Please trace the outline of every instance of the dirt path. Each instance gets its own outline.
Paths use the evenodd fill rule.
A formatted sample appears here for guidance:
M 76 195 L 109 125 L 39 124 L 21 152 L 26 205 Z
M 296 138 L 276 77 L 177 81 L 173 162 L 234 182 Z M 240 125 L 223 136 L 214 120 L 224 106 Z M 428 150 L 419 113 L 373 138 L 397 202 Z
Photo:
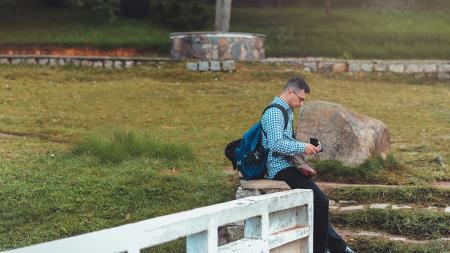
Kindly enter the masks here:
M 386 187 L 390 188 L 407 187 L 414 187 L 416 186 L 406 185 L 391 185 L 371 184 L 348 184 L 344 183 L 324 182 L 316 182 L 318 186 L 322 188 L 323 189 L 330 189 L 344 187 L 357 187 L 361 186 L 366 187 Z M 444 189 L 450 189 L 450 182 L 435 182 L 431 185 L 434 187 Z

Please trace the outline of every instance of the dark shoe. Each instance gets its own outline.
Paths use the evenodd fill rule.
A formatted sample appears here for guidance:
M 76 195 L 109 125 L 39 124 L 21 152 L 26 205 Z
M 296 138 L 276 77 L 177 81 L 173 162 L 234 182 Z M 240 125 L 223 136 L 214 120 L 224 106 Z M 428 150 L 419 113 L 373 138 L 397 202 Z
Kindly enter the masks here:
M 356 252 L 352 250 L 352 249 L 347 246 L 345 250 L 345 253 L 356 253 Z

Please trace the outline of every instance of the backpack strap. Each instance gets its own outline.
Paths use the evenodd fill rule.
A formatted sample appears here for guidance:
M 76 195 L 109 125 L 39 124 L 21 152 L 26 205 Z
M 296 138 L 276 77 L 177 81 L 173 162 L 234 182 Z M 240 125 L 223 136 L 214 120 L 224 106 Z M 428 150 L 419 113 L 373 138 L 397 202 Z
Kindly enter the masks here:
M 272 104 L 268 106 L 264 109 L 264 110 L 262 114 L 262 115 L 269 109 L 273 107 L 275 107 L 282 111 L 284 118 L 284 130 L 286 130 L 288 123 L 289 118 L 287 110 L 282 106 L 278 104 Z

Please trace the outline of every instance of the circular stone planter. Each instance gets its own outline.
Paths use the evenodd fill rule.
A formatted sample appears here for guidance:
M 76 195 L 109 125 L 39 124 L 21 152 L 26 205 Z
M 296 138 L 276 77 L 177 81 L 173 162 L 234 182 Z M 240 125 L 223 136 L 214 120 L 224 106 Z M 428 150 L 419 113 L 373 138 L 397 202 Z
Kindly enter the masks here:
M 171 33 L 170 37 L 172 45 L 171 53 L 171 57 L 176 60 L 187 59 L 216 60 L 227 60 L 252 61 L 265 60 L 265 35 L 260 34 L 240 33 L 208 32 L 187 32 L 185 33 Z

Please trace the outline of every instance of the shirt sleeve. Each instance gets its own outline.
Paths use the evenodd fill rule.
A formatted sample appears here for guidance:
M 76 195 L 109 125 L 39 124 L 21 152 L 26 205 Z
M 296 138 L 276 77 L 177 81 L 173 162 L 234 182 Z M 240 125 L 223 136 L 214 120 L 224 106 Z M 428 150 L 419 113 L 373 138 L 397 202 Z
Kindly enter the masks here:
M 264 131 L 266 135 L 267 141 L 267 148 L 273 152 L 279 153 L 287 155 L 294 155 L 299 153 L 303 153 L 306 147 L 306 144 L 298 141 L 291 137 L 284 136 L 284 118 L 283 114 L 280 109 L 276 108 L 269 108 L 262 117 L 261 122 Z

